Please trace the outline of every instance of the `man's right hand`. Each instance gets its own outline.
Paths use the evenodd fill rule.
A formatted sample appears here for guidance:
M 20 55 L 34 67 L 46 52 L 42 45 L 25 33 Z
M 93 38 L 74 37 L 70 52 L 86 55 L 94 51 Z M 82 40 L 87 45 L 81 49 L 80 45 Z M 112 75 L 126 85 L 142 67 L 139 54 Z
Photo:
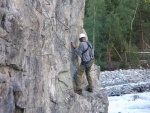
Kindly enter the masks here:
M 73 42 L 72 43 L 71 41 L 71 45 L 75 50 L 76 46 Z

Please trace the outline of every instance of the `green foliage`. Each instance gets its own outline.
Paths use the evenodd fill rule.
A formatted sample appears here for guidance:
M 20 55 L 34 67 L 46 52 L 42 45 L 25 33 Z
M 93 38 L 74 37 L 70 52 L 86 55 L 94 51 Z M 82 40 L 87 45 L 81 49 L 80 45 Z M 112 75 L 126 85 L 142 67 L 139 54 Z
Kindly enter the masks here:
M 3 17 L 6 17 L 6 13 L 7 12 L 3 13 Z
M 121 62 L 118 67 L 122 69 L 128 69 L 128 67 L 129 65 L 124 62 Z
M 137 54 L 135 54 L 136 52 L 141 51 L 146 51 L 150 42 L 150 31 L 149 33 L 150 25 L 150 3 L 143 0 L 86 0 L 85 17 L 84 24 L 84 28 L 85 28 L 88 35 L 89 39 L 93 44 L 95 49 L 95 55 L 96 63 L 99 65 L 103 66 L 111 64 L 112 61 L 118 62 L 125 63 L 125 65 L 128 63 L 134 63 L 138 62 L 139 58 Z M 120 66 L 122 67 L 126 67 L 127 66 Z

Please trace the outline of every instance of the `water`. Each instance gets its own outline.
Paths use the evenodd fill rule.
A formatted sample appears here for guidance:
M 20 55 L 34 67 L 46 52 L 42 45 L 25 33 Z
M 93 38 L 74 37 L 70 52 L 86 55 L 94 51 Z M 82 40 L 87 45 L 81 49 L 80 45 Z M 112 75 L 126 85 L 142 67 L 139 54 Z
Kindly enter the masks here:
M 128 94 L 121 96 L 117 96 L 107 98 L 109 99 L 109 106 L 108 113 L 150 113 L 150 92 L 146 92 L 142 93 L 132 94 Z

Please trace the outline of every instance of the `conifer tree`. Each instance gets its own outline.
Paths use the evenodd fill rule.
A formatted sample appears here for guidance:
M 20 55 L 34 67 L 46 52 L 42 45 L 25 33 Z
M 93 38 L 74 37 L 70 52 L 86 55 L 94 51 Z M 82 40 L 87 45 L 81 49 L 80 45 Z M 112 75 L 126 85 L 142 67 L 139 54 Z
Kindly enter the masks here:
M 146 51 L 150 49 L 150 31 L 149 33 L 150 25 L 150 2 L 143 0 L 86 0 L 85 17 L 84 26 L 87 32 L 89 39 L 93 43 L 95 50 L 95 59 L 97 64 L 103 67 L 107 66 L 107 65 L 111 67 L 114 61 L 115 62 L 119 62 L 123 64 L 130 64 L 134 62 L 138 62 L 139 59 L 138 54 L 134 54 L 138 51 Z

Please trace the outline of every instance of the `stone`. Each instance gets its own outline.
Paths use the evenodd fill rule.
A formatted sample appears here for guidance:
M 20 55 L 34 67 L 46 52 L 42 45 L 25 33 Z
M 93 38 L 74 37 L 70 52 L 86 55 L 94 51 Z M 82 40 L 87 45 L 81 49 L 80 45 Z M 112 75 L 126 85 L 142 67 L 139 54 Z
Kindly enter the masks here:
M 0 113 L 94 113 L 98 112 L 107 113 L 108 109 L 108 100 L 106 95 L 99 88 L 98 76 L 100 72 L 100 67 L 93 65 L 91 73 L 93 78 L 95 88 L 93 93 L 89 93 L 84 90 L 83 91 L 84 95 L 82 96 L 75 94 L 73 88 L 73 77 L 80 61 L 79 57 L 76 56 L 70 45 L 71 41 L 76 42 L 74 43 L 79 44 L 78 37 L 79 33 L 85 32 L 83 28 L 84 8 L 85 0 L 50 0 L 52 1 L 44 0 L 0 0 L 0 21 L 2 21 L 1 17 L 5 11 L 6 15 L 4 24 L 0 24 L 0 90 Z M 87 80 L 84 80 L 83 90 L 84 89 L 87 84 Z
M 117 71 L 119 70 L 107 72 L 101 72 L 100 77 L 101 80 L 100 81 L 101 86 L 105 89 L 106 94 L 109 96 L 118 96 L 126 94 L 136 93 L 140 93 L 150 91 L 150 81 L 149 83 L 150 77 L 149 79 L 150 75 L 150 70 L 149 69 L 145 70 L 125 70 Z M 117 81 L 116 79 L 117 77 Z
M 0 27 L 0 38 L 4 37 L 3 38 L 7 35 L 7 32 L 3 29 Z

